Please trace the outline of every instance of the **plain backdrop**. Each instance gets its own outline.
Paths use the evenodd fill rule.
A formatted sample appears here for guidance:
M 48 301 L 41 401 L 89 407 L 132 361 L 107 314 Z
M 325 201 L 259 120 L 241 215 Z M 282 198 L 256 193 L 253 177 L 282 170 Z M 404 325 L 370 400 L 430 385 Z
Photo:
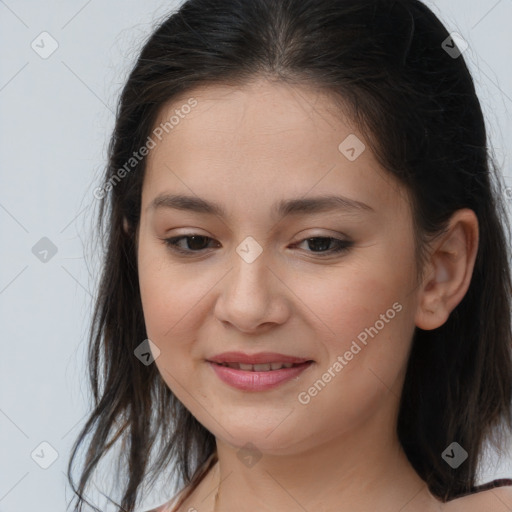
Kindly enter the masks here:
M 91 242 L 96 202 L 92 193 L 102 174 L 118 94 L 144 40 L 161 18 L 174 9 L 178 2 L 158 0 L 141 1 L 127 0 L 54 0 L 40 1 L 0 0 L 0 109 L 0 225 L 1 229 L 0 300 L 1 355 L 0 360 L 0 512 L 63 512 L 72 496 L 65 477 L 70 448 L 89 408 L 90 396 L 85 377 L 86 338 L 99 268 Z M 471 68 L 487 119 L 490 138 L 507 184 L 502 193 L 512 202 L 511 144 L 512 138 L 512 37 L 511 32 L 512 0 L 443 0 L 426 2 L 450 29 L 460 33 L 470 45 L 463 55 Z M 512 475 L 512 458 L 505 458 L 497 468 L 490 453 L 487 465 L 481 469 L 480 482 Z M 161 503 L 172 496 L 168 486 L 151 491 L 141 510 Z M 108 480 L 100 478 L 101 484 L 106 489 Z

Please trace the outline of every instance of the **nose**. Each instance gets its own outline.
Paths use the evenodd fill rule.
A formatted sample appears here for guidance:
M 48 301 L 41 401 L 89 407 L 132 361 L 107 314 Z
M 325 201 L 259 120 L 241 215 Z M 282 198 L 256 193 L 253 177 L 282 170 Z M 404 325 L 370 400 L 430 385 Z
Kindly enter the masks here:
M 290 315 L 290 292 L 285 283 L 286 277 L 280 274 L 279 270 L 270 267 L 262 254 L 250 264 L 235 254 L 233 267 L 220 284 L 220 292 L 215 305 L 215 317 L 227 327 L 231 326 L 244 333 L 258 333 L 283 324 Z

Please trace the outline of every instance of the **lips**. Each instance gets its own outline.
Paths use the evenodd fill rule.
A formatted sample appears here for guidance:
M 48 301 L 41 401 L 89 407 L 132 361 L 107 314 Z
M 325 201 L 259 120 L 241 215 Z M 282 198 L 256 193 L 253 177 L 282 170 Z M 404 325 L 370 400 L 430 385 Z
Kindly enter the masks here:
M 298 377 L 315 362 L 309 359 L 275 353 L 269 353 L 247 354 L 239 352 L 228 352 L 209 358 L 207 362 L 220 380 L 234 388 L 245 391 L 267 391 Z

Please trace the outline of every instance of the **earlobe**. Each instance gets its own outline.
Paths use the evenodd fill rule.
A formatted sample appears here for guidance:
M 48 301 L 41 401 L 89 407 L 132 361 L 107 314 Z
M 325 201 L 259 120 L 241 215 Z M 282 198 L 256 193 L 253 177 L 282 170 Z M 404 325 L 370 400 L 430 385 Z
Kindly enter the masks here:
M 439 327 L 445 323 L 453 310 L 462 300 L 470 285 L 477 253 L 479 236 L 478 231 L 478 220 L 475 213 L 469 209 L 463 209 L 457 211 L 453 216 L 445 233 L 433 242 L 425 278 L 418 289 L 418 303 L 415 321 L 417 327 L 426 330 L 431 330 Z

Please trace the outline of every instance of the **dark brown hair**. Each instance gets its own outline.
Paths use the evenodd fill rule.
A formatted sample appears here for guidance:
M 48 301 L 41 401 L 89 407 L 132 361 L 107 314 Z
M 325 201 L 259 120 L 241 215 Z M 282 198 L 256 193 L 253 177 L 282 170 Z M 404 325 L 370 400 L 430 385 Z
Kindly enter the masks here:
M 122 440 L 127 455 L 126 478 L 120 510 L 134 511 L 145 476 L 156 476 L 165 468 L 176 469 L 180 485 L 197 484 L 198 469 L 215 450 L 215 439 L 170 392 L 154 364 L 145 366 L 134 355 L 135 348 L 147 338 L 140 300 L 134 234 L 140 218 L 141 191 L 145 170 L 145 157 L 119 181 L 111 181 L 136 151 L 145 145 L 163 105 L 200 85 L 222 83 L 243 85 L 259 77 L 296 85 L 308 85 L 327 92 L 347 108 L 381 164 L 405 186 L 412 200 L 419 269 L 425 255 L 425 239 L 442 231 L 456 210 L 469 207 L 477 214 L 480 231 L 479 247 L 470 288 L 444 325 L 432 331 L 415 330 L 399 412 L 397 434 L 410 461 L 431 492 L 444 501 L 471 491 L 486 438 L 499 447 L 506 430 L 512 428 L 511 281 L 509 262 L 509 221 L 504 206 L 499 175 L 488 148 L 485 124 L 472 78 L 462 55 L 457 57 L 445 50 L 448 31 L 430 9 L 417 0 L 188 0 L 157 27 L 147 40 L 120 96 L 101 197 L 98 234 L 105 243 L 104 265 L 90 334 L 89 365 L 94 407 L 73 448 L 67 474 L 78 500 L 76 511 L 86 502 L 86 486 L 101 459 L 116 440 Z M 443 450 L 455 440 L 468 452 L 468 460 L 454 471 L 441 457 Z M 90 433 L 78 488 L 72 482 L 72 463 Z M 158 457 L 152 462 L 152 449 L 158 445 Z M 131 232 L 123 231 L 123 219 L 127 219 Z

